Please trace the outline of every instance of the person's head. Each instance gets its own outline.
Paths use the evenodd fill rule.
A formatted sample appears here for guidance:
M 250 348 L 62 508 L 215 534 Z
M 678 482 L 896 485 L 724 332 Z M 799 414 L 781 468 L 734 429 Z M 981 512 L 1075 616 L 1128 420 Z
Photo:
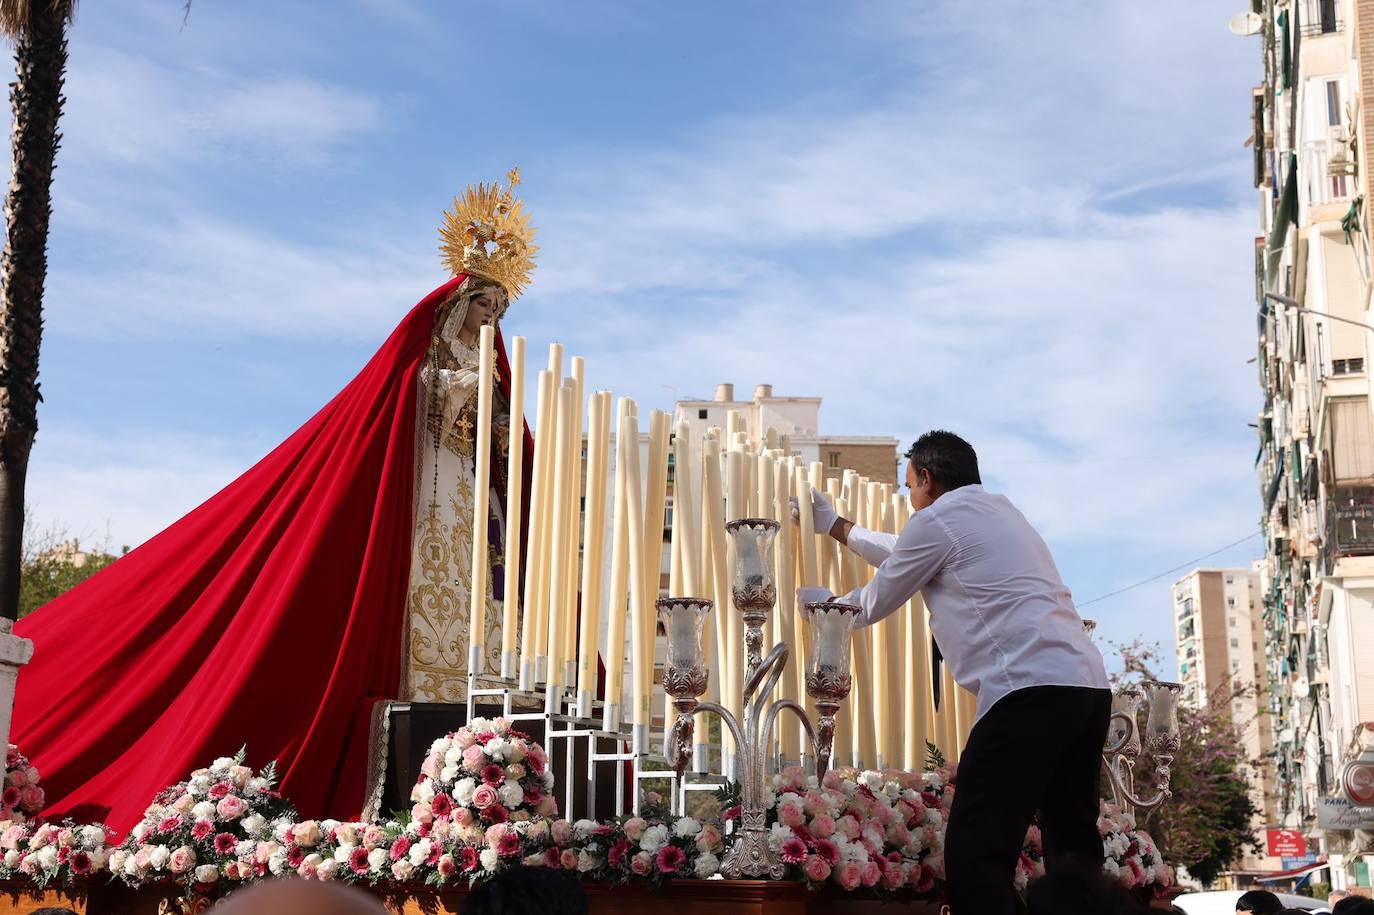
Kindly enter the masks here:
M 1349 897 L 1349 893 L 1343 890 L 1333 890 L 1328 896 L 1327 901 L 1328 907 L 1333 907 L 1341 900 Z
M 1341 899 L 1331 906 L 1332 915 L 1374 915 L 1374 899 L 1347 894 L 1343 899 Z
M 906 482 L 910 490 L 910 499 L 913 510 L 919 511 L 927 507 L 945 493 L 963 486 L 981 483 L 976 454 L 972 446 L 958 435 L 944 430 L 934 430 L 926 433 L 916 440 L 906 454 L 907 461 Z
M 387 915 L 387 910 L 379 899 L 361 890 L 338 883 L 308 880 L 271 880 L 230 894 L 212 908 L 216 915 Z
M 441 335 L 448 340 L 460 339 L 469 344 L 476 343 L 481 327 L 489 324 L 495 325 L 509 307 L 509 297 L 500 284 L 474 276 L 464 280 L 440 308 Z
M 1055 869 L 1029 885 L 1026 897 L 1028 915 L 1059 915 L 1071 912 L 1079 915 L 1143 915 L 1144 910 L 1121 885 L 1098 870 L 1075 867 Z
M 28 915 L 77 915 L 74 909 L 63 907 L 44 907 L 32 910 Z
M 1253 915 L 1278 915 L 1285 907 L 1274 893 L 1264 890 L 1252 890 L 1241 895 L 1236 903 L 1236 913 L 1253 913 Z
M 587 896 L 580 882 L 566 871 L 542 867 L 517 867 L 499 873 L 482 884 L 468 896 L 461 909 L 462 915 L 587 915 L 589 908 Z

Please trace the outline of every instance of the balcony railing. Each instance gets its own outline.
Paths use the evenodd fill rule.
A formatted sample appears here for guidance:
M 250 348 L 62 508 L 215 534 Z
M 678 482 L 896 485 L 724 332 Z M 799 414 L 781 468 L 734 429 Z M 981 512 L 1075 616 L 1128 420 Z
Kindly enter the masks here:
M 1299 22 L 1301 35 L 1307 38 L 1339 32 L 1343 26 L 1340 10 L 1342 4 L 1337 0 L 1304 0 L 1301 6 Z
M 1330 559 L 1346 556 L 1363 555 L 1374 555 L 1374 486 L 1336 488 L 1334 497 L 1328 500 L 1326 508 L 1327 532 L 1325 547 Z

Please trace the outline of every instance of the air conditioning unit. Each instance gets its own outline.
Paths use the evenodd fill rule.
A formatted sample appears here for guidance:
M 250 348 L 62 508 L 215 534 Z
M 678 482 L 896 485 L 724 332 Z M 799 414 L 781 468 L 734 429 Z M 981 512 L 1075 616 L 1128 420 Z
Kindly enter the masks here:
M 1356 170 L 1355 163 L 1351 156 L 1349 132 L 1343 127 L 1331 127 L 1328 131 L 1328 146 L 1329 154 L 1327 166 L 1327 172 L 1329 176 L 1349 176 L 1354 175 Z

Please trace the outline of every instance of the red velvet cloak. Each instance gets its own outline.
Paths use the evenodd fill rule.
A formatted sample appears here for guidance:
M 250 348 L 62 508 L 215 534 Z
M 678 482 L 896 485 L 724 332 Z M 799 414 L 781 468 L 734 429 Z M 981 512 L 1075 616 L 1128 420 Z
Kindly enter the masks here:
M 438 287 L 412 310 L 358 375 L 303 427 L 222 491 L 104 571 L 20 621 L 15 632 L 35 642 L 34 660 L 19 673 L 12 737 L 41 771 L 48 798 L 47 816 L 103 820 L 122 833 L 132 826 L 159 790 L 245 744 L 254 768 L 276 759 L 283 793 L 307 817 L 354 817 L 362 810 L 371 708 L 376 701 L 398 696 L 412 538 L 412 495 L 416 470 L 417 374 L 431 342 L 435 311 L 462 277 Z M 510 370 L 498 335 L 498 357 L 502 386 L 509 392 Z

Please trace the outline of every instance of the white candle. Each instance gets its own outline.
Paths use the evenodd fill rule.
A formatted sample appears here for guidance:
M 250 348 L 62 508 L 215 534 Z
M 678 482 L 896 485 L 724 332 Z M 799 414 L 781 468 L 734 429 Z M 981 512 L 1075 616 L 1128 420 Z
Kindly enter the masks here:
M 562 682 L 573 685 L 577 676 L 576 667 L 578 630 L 577 619 L 578 597 L 580 590 L 579 564 L 581 519 L 581 505 L 583 493 L 583 476 L 582 449 L 585 360 L 581 355 L 571 358 L 571 375 L 574 393 L 571 436 L 568 443 L 569 453 L 569 471 L 572 477 L 568 499 L 562 508 L 568 515 L 569 535 L 566 542 L 569 573 L 565 582 L 563 605 L 566 609 L 567 617 L 563 632 L 564 637 L 561 655 L 566 671 Z
M 641 483 L 638 418 L 634 414 L 632 401 L 631 408 L 622 431 L 625 438 L 626 480 L 626 506 L 629 574 L 631 649 L 634 700 L 632 721 L 637 730 L 648 726 L 647 715 L 649 708 L 646 695 L 651 678 L 651 659 L 647 657 L 645 650 L 648 643 L 644 631 L 648 618 L 645 597 L 647 593 L 647 572 L 645 568 L 643 491 Z M 647 737 L 647 732 L 641 732 L 642 737 Z M 647 749 L 645 744 L 637 749 Z
M 714 626 L 716 637 L 716 672 L 712 678 L 720 703 L 728 708 L 732 707 L 729 699 L 732 685 L 730 677 L 731 645 L 729 620 L 732 613 L 729 602 L 730 582 L 725 539 L 725 507 L 722 481 L 720 445 L 718 440 L 707 436 L 703 444 L 704 506 L 703 528 L 709 536 L 709 554 L 712 592 L 714 599 Z M 722 729 L 723 746 L 728 754 L 733 752 L 733 738 L 727 729 Z
M 494 326 L 486 325 L 480 328 L 477 404 L 477 427 L 475 445 L 475 467 L 472 570 L 470 616 L 469 672 L 474 675 L 485 674 L 485 621 L 490 569 L 488 550 L 488 523 L 490 503 L 491 437 L 494 361 Z
M 656 601 L 660 595 L 666 503 L 668 457 L 671 419 L 664 411 L 655 410 L 650 413 L 648 465 L 643 471 L 646 488 L 643 542 L 645 579 L 643 608 L 646 615 L 641 632 L 645 645 L 646 670 L 639 701 L 644 708 L 644 724 L 651 724 L 651 704 L 653 696 L 653 670 L 657 629 Z
M 587 478 L 586 486 L 587 500 L 583 539 L 581 613 L 578 678 L 579 716 L 588 716 L 596 687 L 600 609 L 603 591 L 605 507 L 607 491 L 609 444 L 609 429 L 608 418 L 610 398 L 608 391 L 592 393 L 589 403 Z
M 776 551 L 776 574 L 779 602 L 775 618 L 778 622 L 776 640 L 788 643 L 790 670 L 785 670 L 780 682 L 780 697 L 796 701 L 801 697 L 795 672 L 804 669 L 806 657 L 793 625 L 796 612 L 796 585 L 793 577 L 794 563 L 793 555 L 794 541 L 789 499 L 791 492 L 789 469 L 786 460 L 775 460 L 770 462 L 777 484 L 774 494 L 772 517 L 780 522 Z M 801 744 L 799 725 L 790 718 L 778 718 L 781 736 L 780 744 L 784 759 L 799 760 Z
M 539 548 L 541 552 L 543 571 L 536 615 L 537 675 L 539 681 L 545 679 L 547 664 L 547 652 L 550 608 L 548 582 L 551 564 L 552 533 L 555 522 L 555 501 L 552 497 L 557 460 L 557 402 L 563 379 L 562 372 L 563 348 L 561 344 L 555 343 L 549 345 L 548 367 L 553 383 L 547 458 L 543 468 L 545 497 L 540 507 L 543 528 Z
M 703 593 L 699 578 L 698 536 L 696 523 L 692 483 L 693 478 L 688 423 L 679 423 L 674 440 L 674 499 L 673 526 L 681 531 L 678 540 L 681 567 L 680 572 L 682 596 L 700 597 Z
M 525 362 L 526 338 L 516 335 L 512 340 L 510 359 L 511 385 L 507 457 L 506 534 L 504 557 L 504 596 L 502 642 L 502 677 L 509 680 L 518 677 L 518 654 L 520 591 L 523 476 Z
M 563 601 L 568 573 L 568 553 L 566 545 L 569 536 L 568 515 L 562 508 L 570 497 L 569 487 L 573 478 L 569 462 L 570 447 L 569 440 L 572 435 L 574 389 L 570 382 L 564 382 L 558 393 L 557 418 L 557 437 L 553 497 L 555 507 L 551 546 L 550 603 L 548 638 L 548 666 L 546 686 L 546 712 L 561 712 L 557 700 L 563 677 L 562 663 L 564 628 L 568 623 L 569 611 Z
M 537 658 L 543 650 L 538 638 L 541 627 L 538 620 L 547 567 L 545 562 L 544 537 L 546 527 L 542 507 L 549 499 L 547 486 L 552 477 L 544 471 L 555 445 L 554 412 L 556 400 L 552 373 L 543 370 L 538 375 L 536 412 L 537 432 L 531 477 L 532 488 L 529 517 L 530 525 L 524 596 L 524 615 L 522 620 L 520 677 L 521 689 L 532 689 L 537 675 Z
M 727 643 L 728 690 L 725 697 L 738 717 L 742 712 L 742 691 L 744 679 L 743 658 L 743 623 L 739 612 L 731 605 L 729 610 L 723 614 L 727 622 L 729 636 Z M 745 487 L 744 454 L 740 449 L 729 451 L 726 458 L 726 521 L 734 521 L 745 517 L 748 503 L 748 494 Z M 737 561 L 734 550 L 729 550 L 726 557 L 728 580 L 733 582 L 736 572 L 733 564 Z
M 618 730 L 620 726 L 619 713 L 624 691 L 624 670 L 627 612 L 627 593 L 629 574 L 629 535 L 627 494 L 628 460 L 625 430 L 629 411 L 628 399 L 622 397 L 617 404 L 615 444 L 615 484 L 613 505 L 611 578 L 608 591 L 605 700 L 607 704 L 604 726 L 607 730 Z

